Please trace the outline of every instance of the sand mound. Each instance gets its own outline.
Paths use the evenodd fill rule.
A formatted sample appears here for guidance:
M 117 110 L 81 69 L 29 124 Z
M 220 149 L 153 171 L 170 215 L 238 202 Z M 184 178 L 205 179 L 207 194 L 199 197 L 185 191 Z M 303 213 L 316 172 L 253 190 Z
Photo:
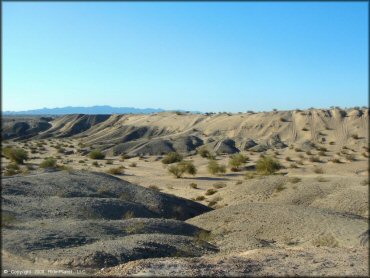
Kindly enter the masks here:
M 104 269 L 97 274 L 100 276 L 143 276 L 158 277 L 171 276 L 178 277 L 182 276 L 191 277 L 235 277 L 278 276 L 282 277 L 295 276 L 364 276 L 368 275 L 368 265 L 367 267 L 368 254 L 365 249 L 361 251 L 341 248 L 307 248 L 303 250 L 298 248 L 280 249 L 258 249 L 233 255 L 220 257 L 184 258 L 148 259 L 134 261 L 114 267 Z
M 82 172 L 69 173 L 64 171 L 20 177 L 3 178 L 2 207 L 3 245 L 4 252 L 39 263 L 73 267 L 98 268 L 115 265 L 132 260 L 144 258 L 174 256 L 199 256 L 208 252 L 216 252 L 217 248 L 202 240 L 208 235 L 207 231 L 182 222 L 162 218 L 173 218 L 183 220 L 210 210 L 210 208 L 191 201 L 137 186 L 105 174 Z
M 335 212 L 315 208 L 287 205 L 260 203 L 244 203 L 241 204 L 229 206 L 198 216 L 187 221 L 189 223 L 210 231 L 213 237 L 211 242 L 216 244 L 224 252 L 249 250 L 262 247 L 287 246 L 295 245 L 341 247 L 360 247 L 360 235 L 367 230 L 367 220 L 352 216 L 345 216 Z

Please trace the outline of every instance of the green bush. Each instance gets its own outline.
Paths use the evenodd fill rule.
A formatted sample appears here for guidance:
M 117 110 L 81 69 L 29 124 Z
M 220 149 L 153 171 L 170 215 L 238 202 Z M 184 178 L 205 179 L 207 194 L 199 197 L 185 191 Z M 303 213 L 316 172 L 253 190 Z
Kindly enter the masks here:
M 237 171 L 239 171 L 241 166 L 249 160 L 250 159 L 246 156 L 242 154 L 235 154 L 230 157 L 229 164 L 230 165 L 232 170 Z
M 178 163 L 178 164 L 170 166 L 167 170 L 177 178 L 181 178 L 185 172 L 189 174 L 194 175 L 198 172 L 197 171 L 194 165 L 191 161 L 182 161 Z
M 262 174 L 272 174 L 282 168 L 281 164 L 277 161 L 269 157 L 262 157 L 264 158 L 260 158 L 256 163 L 256 171 Z
M 210 160 L 207 167 L 208 170 L 211 174 L 215 175 L 219 173 L 225 173 L 226 171 L 226 166 L 224 165 L 219 165 L 217 161 L 215 160 Z
M 19 164 L 23 164 L 25 160 L 28 160 L 28 155 L 26 151 L 22 149 L 18 148 L 7 147 L 3 149 L 3 155 L 7 158 L 14 162 Z
M 56 159 L 55 159 L 51 157 L 45 159 L 39 164 L 40 168 L 56 168 L 57 164 L 57 163 Z
M 179 154 L 175 152 L 170 152 L 162 159 L 162 163 L 165 164 L 173 164 L 171 163 L 179 162 L 183 160 L 183 157 Z
M 92 150 L 89 154 L 89 156 L 91 159 L 95 159 L 100 160 L 105 158 L 105 154 L 104 154 L 98 149 L 94 149 L 96 150 Z

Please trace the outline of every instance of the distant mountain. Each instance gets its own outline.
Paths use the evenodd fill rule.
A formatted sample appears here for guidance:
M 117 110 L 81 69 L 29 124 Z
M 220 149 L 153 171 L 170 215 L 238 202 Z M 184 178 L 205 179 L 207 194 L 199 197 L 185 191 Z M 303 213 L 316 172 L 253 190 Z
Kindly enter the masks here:
M 147 114 L 160 112 L 164 112 L 166 110 L 161 109 L 147 108 L 143 109 L 130 107 L 113 107 L 105 105 L 103 106 L 81 107 L 72 107 L 72 106 L 57 108 L 45 108 L 32 110 L 20 111 L 4 111 L 3 114 L 6 115 L 55 115 L 78 114 Z

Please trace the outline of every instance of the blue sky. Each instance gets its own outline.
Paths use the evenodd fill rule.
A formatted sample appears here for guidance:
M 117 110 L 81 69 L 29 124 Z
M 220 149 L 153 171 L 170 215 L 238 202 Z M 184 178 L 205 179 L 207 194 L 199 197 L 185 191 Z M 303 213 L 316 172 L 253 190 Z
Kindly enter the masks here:
M 277 3 L 265 2 L 261 3 L 245 2 L 223 3 L 215 2 L 191 3 L 179 2 L 135 3 L 123 2 L 115 3 L 71 2 L 49 3 L 9 3 L 3 3 L 3 110 L 24 110 L 48 107 L 104 105 L 209 111 L 241 111 L 340 106 L 344 107 L 368 105 L 368 3 L 281 2 Z

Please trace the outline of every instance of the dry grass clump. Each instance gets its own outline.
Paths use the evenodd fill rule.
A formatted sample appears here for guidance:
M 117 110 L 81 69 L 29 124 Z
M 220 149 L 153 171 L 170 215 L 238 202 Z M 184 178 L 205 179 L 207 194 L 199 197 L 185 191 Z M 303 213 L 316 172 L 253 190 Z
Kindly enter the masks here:
M 205 196 L 198 196 L 194 199 L 197 201 L 201 201 L 205 200 Z
M 317 156 L 311 156 L 309 159 L 310 162 L 321 162 L 320 158 Z
M 217 161 L 212 159 L 208 163 L 207 168 L 210 173 L 214 175 L 221 173 L 225 173 L 226 171 L 226 166 L 224 165 L 219 165 Z
M 151 185 L 147 188 L 153 189 L 151 190 L 161 191 L 161 190 L 158 186 L 154 185 Z
M 197 172 L 197 170 L 193 163 L 190 161 L 182 161 L 178 163 L 178 164 L 170 166 L 168 169 L 168 172 L 172 174 L 177 178 L 181 178 L 183 175 L 183 174 L 187 173 L 191 175 L 195 175 Z
M 295 184 L 296 183 L 300 182 L 302 179 L 298 177 L 289 177 L 288 181 L 291 183 Z
M 123 175 L 124 173 L 124 166 L 120 166 L 118 167 L 114 167 L 107 170 L 107 173 L 114 175 Z
M 21 172 L 20 170 L 20 166 L 19 168 L 18 164 L 15 163 L 12 163 L 8 164 L 5 168 L 7 169 L 4 172 L 4 176 L 12 176 L 20 173 Z
M 240 171 L 240 167 L 248 161 L 249 161 L 249 157 L 242 154 L 235 154 L 230 157 L 229 164 L 231 168 L 231 171 L 235 172 Z
M 168 153 L 167 153 L 165 157 L 162 159 L 162 163 L 165 164 L 170 164 L 178 162 L 181 162 L 183 159 L 183 157 L 179 154 L 175 152 L 170 152 Z
M 89 153 L 89 157 L 92 159 L 100 160 L 105 158 L 105 154 L 104 154 L 100 151 L 102 150 L 96 149 L 94 150 L 93 150 Z
M 49 158 L 45 158 L 40 164 L 39 167 L 42 168 L 50 168 L 48 169 L 52 168 L 56 168 L 57 166 L 57 160 L 51 157 L 47 157 Z
M 213 184 L 213 187 L 217 189 L 223 188 L 227 186 L 226 183 L 220 182 Z
M 298 163 L 291 163 L 290 166 L 290 168 L 295 169 L 299 168 L 297 164 Z
M 330 162 L 334 163 L 338 163 L 338 164 L 343 162 L 339 161 L 341 160 L 337 158 L 333 158 L 329 160 Z
M 256 169 L 259 174 L 262 174 L 267 175 L 275 173 L 277 171 L 282 168 L 282 166 L 278 161 L 273 159 L 269 157 L 262 157 L 264 158 L 260 158 L 256 163 Z
M 314 173 L 319 174 L 323 174 L 324 172 L 322 168 L 320 167 L 314 167 L 314 171 L 313 169 Z
M 324 247 L 322 246 L 329 247 L 333 247 L 331 248 L 338 247 L 339 245 L 339 243 L 335 237 L 330 233 L 326 234 L 319 235 L 316 239 L 315 238 L 312 242 L 313 245 L 317 247 Z
M 135 218 L 135 213 L 132 211 L 127 211 L 122 217 L 122 219 L 126 219 L 124 220 Z
M 351 154 L 346 154 L 345 156 L 346 160 L 351 161 L 356 161 L 355 155 Z
M 190 183 L 189 186 L 194 189 L 198 189 L 198 185 L 195 183 Z
M 218 191 L 214 189 L 208 189 L 205 194 L 206 195 L 212 195 L 216 193 Z

